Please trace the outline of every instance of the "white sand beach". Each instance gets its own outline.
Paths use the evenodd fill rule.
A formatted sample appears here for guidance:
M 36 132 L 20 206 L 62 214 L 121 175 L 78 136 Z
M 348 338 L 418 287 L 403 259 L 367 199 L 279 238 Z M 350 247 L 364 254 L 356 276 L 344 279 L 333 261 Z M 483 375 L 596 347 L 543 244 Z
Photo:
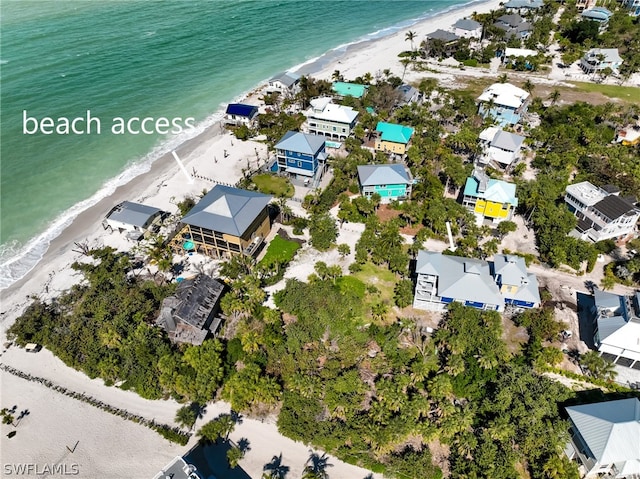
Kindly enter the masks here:
M 170 443 L 148 428 L 120 418 L 29 381 L 1 372 L 1 408 L 17 405 L 19 410 L 28 409 L 30 414 L 19 424 L 15 438 L 7 438 L 8 426 L 3 426 L 0 442 L 2 464 L 36 462 L 40 464 L 77 463 L 82 478 L 150 478 L 175 456 L 185 454 L 195 441 L 194 437 L 188 446 L 182 447 Z M 76 242 L 92 246 L 110 245 L 125 249 L 133 246 L 118 233 L 104 230 L 100 222 L 113 206 L 123 201 L 137 201 L 175 213 L 177 209 L 175 203 L 188 195 L 197 195 L 213 186 L 212 180 L 232 185 L 242 177 L 244 169 L 266 161 L 268 155 L 264 143 L 238 141 L 230 134 L 211 129 L 176 149 L 188 172 L 207 179 L 187 179 L 169 153 L 156 161 L 148 172 L 139 176 L 78 216 L 64 232 L 53 241 L 40 263 L 23 278 L 2 292 L 2 314 L 0 318 L 0 343 L 6 342 L 5 332 L 25 308 L 33 296 L 47 299 L 67 289 L 79 279 L 70 268 L 71 263 L 81 258 Z M 132 393 L 109 387 L 69 368 L 46 350 L 33 355 L 12 346 L 0 354 L 0 363 L 30 374 L 45 378 L 71 390 L 89 395 L 105 403 L 163 423 L 171 423 L 179 406 L 175 401 L 147 401 Z M 426 34 L 439 28 L 445 29 L 457 20 L 475 12 L 486 12 L 499 6 L 499 0 L 478 3 L 429 19 L 388 37 L 351 48 L 340 58 L 313 76 L 329 78 L 335 69 L 347 78 L 388 69 L 401 77 L 403 68 L 397 54 L 410 48 L 404 36 L 408 30 L 415 31 L 418 44 Z M 298 477 L 309 454 L 308 447 L 279 435 L 275 424 L 245 419 L 232 435 L 233 440 L 248 438 L 251 449 L 240 463 L 250 477 L 260 478 L 263 466 L 275 455 L 283 453 L 283 462 L 291 468 L 291 477 Z M 333 479 L 366 477 L 367 472 L 331 457 L 329 475 Z M 206 421 L 229 409 L 224 402 L 208 405 Z M 408 71 L 405 80 L 415 81 L 419 74 Z M 308 271 L 294 271 L 293 275 L 304 278 Z M 77 444 L 76 452 L 70 453 L 65 446 Z M 248 101 L 258 101 L 256 95 Z

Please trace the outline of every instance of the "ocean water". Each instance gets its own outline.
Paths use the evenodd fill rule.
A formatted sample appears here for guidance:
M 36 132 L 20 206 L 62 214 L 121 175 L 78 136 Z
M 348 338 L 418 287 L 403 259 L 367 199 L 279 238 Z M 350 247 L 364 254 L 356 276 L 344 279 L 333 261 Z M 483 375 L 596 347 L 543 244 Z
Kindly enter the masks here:
M 388 35 L 436 13 L 470 3 L 465 0 L 271 0 L 163 1 L 133 0 L 81 1 L 3 0 L 0 12 L 0 83 L 0 289 L 7 287 L 35 266 L 49 244 L 77 214 L 148 168 L 154 159 L 218 119 L 222 107 L 276 73 L 315 59 L 328 52 L 344 50 L 347 45 Z M 87 117 L 87 111 L 101 122 L 99 135 L 94 120 L 90 134 L 27 133 L 35 127 L 35 122 L 24 123 L 24 115 L 41 121 L 43 117 L 75 119 Z M 179 118 L 180 133 L 113 134 L 113 119 L 134 117 Z M 193 117 L 196 128 L 186 128 L 184 118 Z M 76 130 L 85 131 L 85 123 L 79 122 Z

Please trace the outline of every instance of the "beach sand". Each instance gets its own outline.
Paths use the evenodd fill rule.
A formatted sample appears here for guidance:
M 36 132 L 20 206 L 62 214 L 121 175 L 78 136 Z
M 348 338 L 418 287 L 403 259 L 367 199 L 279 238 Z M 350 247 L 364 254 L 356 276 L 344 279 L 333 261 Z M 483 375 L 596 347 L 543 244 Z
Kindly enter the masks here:
M 43 464 L 77 462 L 82 478 L 109 477 L 151 477 L 175 456 L 185 454 L 195 442 L 195 438 L 184 448 L 170 443 L 148 428 L 125 420 L 36 384 L 3 372 L 0 376 L 2 383 L 1 407 L 18 406 L 19 410 L 27 408 L 30 412 L 17 429 L 17 435 L 9 440 L 6 435 L 10 426 L 3 426 L 0 447 L 2 463 L 35 462 Z M 2 314 L 0 320 L 0 342 L 5 343 L 5 332 L 29 303 L 32 296 L 47 299 L 60 293 L 79 280 L 69 266 L 81 257 L 76 244 L 85 244 L 92 247 L 106 245 L 127 249 L 133 245 L 116 232 L 105 231 L 100 222 L 112 207 L 125 200 L 142 202 L 173 213 L 177 212 L 176 202 L 188 195 L 196 196 L 214 184 L 206 179 L 188 180 L 169 153 L 152 163 L 150 170 L 117 189 L 113 194 L 82 213 L 51 244 L 40 263 L 23 278 L 2 292 Z M 147 401 L 132 393 L 109 387 L 69 368 L 47 351 L 31 354 L 12 346 L 1 354 L 0 362 L 22 371 L 45 378 L 76 392 L 83 392 L 103 402 L 160 422 L 171 423 L 179 405 L 173 401 Z M 397 55 L 411 47 L 404 34 L 410 30 L 416 32 L 415 44 L 419 44 L 426 34 L 439 28 L 445 28 L 475 11 L 485 12 L 498 7 L 499 0 L 471 5 L 424 21 L 383 39 L 353 46 L 319 71 L 312 72 L 312 76 L 329 79 L 335 69 L 350 80 L 369 71 L 373 74 L 388 68 L 396 75 L 402 76 L 403 69 Z M 217 126 L 211 128 L 176 149 L 188 172 L 223 183 L 234 184 L 241 178 L 247 165 L 253 168 L 267 159 L 266 145 L 258 142 L 240 142 Z M 290 476 L 298 477 L 309 454 L 308 447 L 279 435 L 274 424 L 246 419 L 234 432 L 232 439 L 248 438 L 252 448 L 240 464 L 251 478 L 261 478 L 263 464 L 283 452 L 283 462 L 291 467 Z M 332 467 L 329 472 L 332 479 L 365 477 L 366 471 L 331 458 Z M 225 403 L 209 404 L 207 420 L 229 409 Z M 405 81 L 416 81 L 419 73 L 406 71 Z M 310 269 L 292 272 L 293 276 L 304 278 L 313 266 L 309 264 Z M 65 445 L 72 447 L 78 440 L 79 444 L 74 454 L 67 453 Z M 248 101 L 256 103 L 260 94 L 255 92 Z M 314 70 L 312 63 L 303 68 Z

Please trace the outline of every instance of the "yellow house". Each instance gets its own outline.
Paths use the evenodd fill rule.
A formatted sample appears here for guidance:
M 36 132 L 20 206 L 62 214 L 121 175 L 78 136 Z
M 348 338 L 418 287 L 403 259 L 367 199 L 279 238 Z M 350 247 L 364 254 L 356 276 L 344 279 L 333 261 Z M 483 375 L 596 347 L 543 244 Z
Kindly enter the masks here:
M 237 254 L 253 255 L 269 233 L 271 226 L 268 211 L 268 204 L 272 200 L 271 196 L 259 193 L 221 185 L 217 185 L 206 195 L 185 215 L 181 221 L 184 226 L 177 238 L 173 242 L 174 246 L 178 246 L 186 251 L 197 251 L 213 257 L 224 257 Z
M 377 151 L 382 151 L 386 153 L 392 153 L 404 155 L 408 147 L 411 138 L 414 132 L 413 128 L 397 124 L 382 122 L 378 122 L 376 129 L 378 136 L 373 147 Z
M 518 200 L 515 195 L 516 185 L 501 180 L 489 179 L 483 171 L 479 170 L 474 170 L 474 176 L 468 178 L 465 187 L 463 195 L 463 205 L 472 211 L 479 218 L 483 219 L 488 218 L 494 222 L 498 222 L 511 219 L 514 210 L 518 204 Z

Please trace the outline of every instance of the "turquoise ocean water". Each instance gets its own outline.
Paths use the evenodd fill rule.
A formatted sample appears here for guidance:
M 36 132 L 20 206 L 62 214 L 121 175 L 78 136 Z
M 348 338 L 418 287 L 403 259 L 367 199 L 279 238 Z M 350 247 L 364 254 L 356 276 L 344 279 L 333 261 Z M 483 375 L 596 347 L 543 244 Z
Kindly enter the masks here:
M 327 0 L 109 1 L 4 1 L 0 8 L 0 122 L 0 288 L 4 288 L 33 268 L 51 241 L 80 212 L 148 168 L 149 163 L 169 149 L 219 118 L 221 107 L 278 72 L 345 49 L 347 45 L 391 34 L 433 14 L 471 3 L 464 0 Z M 175 135 L 116 135 L 109 133 L 113 117 L 195 118 L 198 128 Z M 31 117 L 85 117 L 88 111 L 102 122 L 100 135 L 23 134 L 23 111 Z

